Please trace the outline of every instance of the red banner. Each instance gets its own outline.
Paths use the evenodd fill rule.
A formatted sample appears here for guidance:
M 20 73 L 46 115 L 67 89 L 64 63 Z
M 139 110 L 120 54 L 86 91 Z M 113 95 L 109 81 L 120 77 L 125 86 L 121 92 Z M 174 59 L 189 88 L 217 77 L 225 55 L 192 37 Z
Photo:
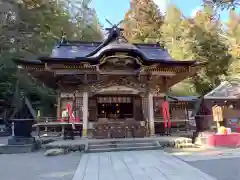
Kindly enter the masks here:
M 162 108 L 164 123 L 164 127 L 167 128 L 167 127 L 170 128 L 171 127 L 170 114 L 169 109 L 169 105 L 168 101 L 164 101 L 162 104 Z

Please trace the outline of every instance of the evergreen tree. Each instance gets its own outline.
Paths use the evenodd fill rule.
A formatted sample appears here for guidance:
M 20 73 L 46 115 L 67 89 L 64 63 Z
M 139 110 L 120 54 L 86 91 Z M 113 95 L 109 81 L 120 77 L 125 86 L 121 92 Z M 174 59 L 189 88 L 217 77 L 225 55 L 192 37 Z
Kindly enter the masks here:
M 232 56 L 232 62 L 230 66 L 229 67 L 229 72 L 230 76 L 234 76 L 239 75 L 240 71 L 240 23 L 240 17 L 233 9 L 230 13 L 229 19 L 227 23 L 226 38 L 227 42 L 230 46 L 230 52 Z
M 159 29 L 163 23 L 163 17 L 160 12 L 157 5 L 155 4 L 153 0 L 131 0 L 130 8 L 128 12 L 126 13 L 124 21 L 124 34 L 127 39 L 132 42 L 146 42 L 153 43 L 158 42 L 160 37 L 160 33 Z
M 162 36 L 163 41 L 164 39 L 164 44 L 174 59 L 183 60 L 196 60 L 209 63 L 208 65 L 189 81 L 188 79 L 174 86 L 173 89 L 182 89 L 180 86 L 191 87 L 191 94 L 193 89 L 195 89 L 197 93 L 204 94 L 208 92 L 219 84 L 223 77 L 227 76 L 228 65 L 230 61 L 231 57 L 228 52 L 228 46 L 224 43 L 219 35 L 223 31 L 220 20 L 217 18 L 216 14 L 211 6 L 205 6 L 203 10 L 198 12 L 196 16 L 192 19 L 185 18 L 182 14 L 180 10 L 175 7 L 177 6 L 171 5 L 168 10 L 165 21 L 161 28 Z M 191 82 L 195 87 L 195 88 L 191 86 Z
M 240 1 L 238 0 L 203 0 L 204 3 L 208 5 L 213 5 L 217 7 L 220 7 L 222 9 L 228 9 L 232 10 L 236 8 L 240 5 Z
M 168 50 L 170 54 L 174 59 L 181 60 L 190 60 L 194 58 L 194 56 L 192 52 L 192 47 L 194 39 L 194 31 L 193 33 L 190 22 L 182 17 L 182 13 L 175 5 L 171 5 L 167 10 L 164 23 L 161 27 L 161 38 L 164 44 L 164 45 Z
M 228 51 L 228 46 L 224 43 L 222 41 L 218 34 L 222 32 L 221 22 L 218 17 L 216 17 L 212 7 L 208 6 L 205 6 L 204 10 L 198 12 L 195 18 L 191 21 L 193 25 L 194 23 L 193 30 L 195 32 L 194 45 L 192 51 L 194 52 L 196 60 L 208 62 L 208 65 L 193 78 L 193 82 L 195 85 L 196 89 L 199 94 L 204 94 L 217 86 L 221 81 L 223 77 L 227 76 L 227 72 L 229 63 L 231 58 Z
M 20 1 L 6 0 L 2 0 L 0 8 L 0 17 L 1 21 L 0 30 L 0 66 L 3 67 L 0 72 L 1 73 L 0 82 L 0 98 L 10 98 L 14 93 L 14 88 L 17 78 L 20 82 L 20 86 L 27 96 L 36 97 L 41 100 L 43 107 L 49 102 L 54 103 L 55 99 L 54 92 L 38 82 L 26 73 L 17 74 L 16 68 L 11 59 L 16 56 L 20 56 L 33 59 L 44 54 L 48 55 L 51 51 L 56 42 L 60 40 L 63 31 L 65 32 L 68 39 L 89 40 L 89 41 L 101 39 L 101 30 L 95 27 L 99 27 L 96 15 L 93 9 L 86 7 L 88 6 L 87 1 L 81 1 L 85 6 L 76 6 L 78 14 L 73 15 L 69 5 L 65 0 L 53 0 L 49 1 L 41 0 L 24 0 Z M 94 20 L 92 21 L 84 21 L 91 15 Z M 92 12 L 90 13 L 79 13 L 84 12 Z M 94 29 L 90 31 L 86 29 Z

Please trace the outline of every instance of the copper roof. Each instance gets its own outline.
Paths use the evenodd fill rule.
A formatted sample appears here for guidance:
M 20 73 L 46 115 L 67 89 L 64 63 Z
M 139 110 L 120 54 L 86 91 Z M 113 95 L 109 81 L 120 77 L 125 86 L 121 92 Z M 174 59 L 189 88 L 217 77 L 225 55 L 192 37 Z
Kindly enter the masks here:
M 145 43 L 137 44 L 133 44 L 128 42 L 123 36 L 118 27 L 114 26 L 109 30 L 108 37 L 102 42 L 91 42 L 73 41 L 69 41 L 65 40 L 60 43 L 54 47 L 50 56 L 48 57 L 43 57 L 37 58 L 43 62 L 55 62 L 60 61 L 69 62 L 80 61 L 85 62 L 89 62 L 94 64 L 98 64 L 100 59 L 105 55 L 111 54 L 115 52 L 125 52 L 132 56 L 138 57 L 145 63 L 156 63 L 179 64 L 184 64 L 188 65 L 195 64 L 197 61 L 185 61 L 173 60 L 166 49 L 164 49 L 158 44 L 143 44 Z M 34 62 L 34 60 L 28 63 L 39 63 L 39 61 Z M 21 61 L 25 64 L 26 62 Z M 17 62 L 20 63 L 20 61 Z
M 204 99 L 240 99 L 240 85 L 239 81 L 235 80 L 231 80 L 233 81 L 223 81 L 220 85 L 204 96 Z

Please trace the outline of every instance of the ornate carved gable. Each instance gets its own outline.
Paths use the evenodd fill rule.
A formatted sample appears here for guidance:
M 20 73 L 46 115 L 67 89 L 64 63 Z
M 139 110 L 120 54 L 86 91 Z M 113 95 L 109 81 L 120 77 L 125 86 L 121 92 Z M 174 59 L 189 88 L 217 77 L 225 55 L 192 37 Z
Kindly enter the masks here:
M 118 70 L 128 70 L 139 69 L 141 66 L 140 62 L 136 59 L 130 56 L 120 55 L 114 55 L 116 56 L 111 56 L 105 57 L 105 58 L 101 60 L 100 64 L 99 69 L 103 71 Z
M 135 89 L 139 91 L 143 91 L 144 88 L 142 88 L 140 82 L 135 77 L 131 76 L 113 76 L 105 78 L 104 78 L 100 81 L 91 85 L 90 87 L 92 95 L 93 94 L 95 94 L 101 90 L 101 89 L 116 86 L 120 86 Z

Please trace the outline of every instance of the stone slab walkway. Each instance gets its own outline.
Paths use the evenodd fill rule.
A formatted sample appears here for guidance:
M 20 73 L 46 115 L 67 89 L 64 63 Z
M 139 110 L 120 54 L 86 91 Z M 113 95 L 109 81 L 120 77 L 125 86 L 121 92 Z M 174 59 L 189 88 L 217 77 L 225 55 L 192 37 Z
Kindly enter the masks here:
M 159 150 L 155 150 L 153 151 L 141 151 L 119 152 L 95 153 L 83 154 L 78 167 L 72 180 L 217 180 L 212 177 L 204 173 L 188 164 L 169 154 L 163 151 Z
M 223 148 L 222 149 L 218 148 L 219 149 L 215 149 L 203 152 L 194 152 L 190 153 L 184 152 L 173 153 L 171 154 L 185 161 L 189 162 L 203 160 L 214 160 L 223 159 L 236 158 L 240 158 L 240 150 L 239 148 L 235 149 L 231 149 Z

